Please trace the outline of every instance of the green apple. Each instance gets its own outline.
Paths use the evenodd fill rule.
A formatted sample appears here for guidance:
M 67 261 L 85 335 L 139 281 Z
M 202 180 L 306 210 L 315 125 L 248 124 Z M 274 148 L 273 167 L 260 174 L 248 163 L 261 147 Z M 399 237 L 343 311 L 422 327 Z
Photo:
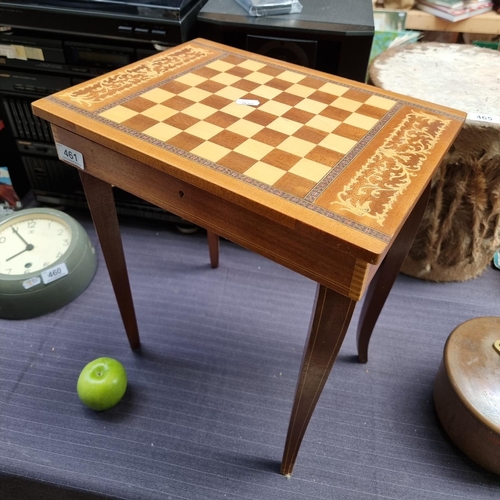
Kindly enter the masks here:
M 102 357 L 92 361 L 85 366 L 81 372 L 77 384 L 77 392 L 79 397 L 84 404 L 93 410 L 100 411 L 106 410 L 116 405 L 121 399 L 126 391 L 127 383 L 127 375 L 124 367 L 120 362 L 114 359 L 106 357 Z

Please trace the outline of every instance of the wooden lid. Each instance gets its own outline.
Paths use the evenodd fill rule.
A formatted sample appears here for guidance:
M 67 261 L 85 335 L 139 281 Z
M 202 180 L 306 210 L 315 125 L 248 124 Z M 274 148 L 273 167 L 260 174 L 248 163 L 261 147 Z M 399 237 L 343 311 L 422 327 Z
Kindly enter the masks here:
M 463 124 L 464 114 L 456 110 L 405 97 L 330 75 L 201 39 L 196 39 L 32 103 L 34 114 L 60 127 L 198 188 L 205 192 L 271 220 L 301 236 L 316 239 L 329 253 L 329 248 L 373 264 L 380 262 L 431 178 Z
M 500 339 L 500 317 L 481 317 L 463 323 L 452 332 L 446 344 L 444 352 L 444 365 L 450 381 L 457 395 L 465 406 L 475 417 L 492 431 L 500 435 L 500 353 L 494 348 L 494 343 Z

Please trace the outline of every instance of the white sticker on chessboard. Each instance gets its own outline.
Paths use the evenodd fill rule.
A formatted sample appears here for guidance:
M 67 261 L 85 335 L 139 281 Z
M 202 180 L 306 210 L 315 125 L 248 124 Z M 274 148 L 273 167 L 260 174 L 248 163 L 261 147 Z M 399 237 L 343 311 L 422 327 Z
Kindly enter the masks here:
M 243 105 L 258 106 L 260 105 L 260 101 L 251 99 L 237 99 L 236 102 L 238 104 Z
M 68 270 L 66 265 L 64 262 L 47 270 L 41 273 L 41 277 L 44 284 L 48 284 L 65 276 L 68 275 Z
M 56 146 L 59 159 L 66 162 L 74 165 L 83 170 L 84 170 L 84 164 L 83 155 L 79 152 L 70 148 L 59 143 L 56 143 Z
M 489 123 L 494 124 L 500 124 L 500 116 L 474 113 L 468 113 L 467 119 L 470 121 L 476 121 Z

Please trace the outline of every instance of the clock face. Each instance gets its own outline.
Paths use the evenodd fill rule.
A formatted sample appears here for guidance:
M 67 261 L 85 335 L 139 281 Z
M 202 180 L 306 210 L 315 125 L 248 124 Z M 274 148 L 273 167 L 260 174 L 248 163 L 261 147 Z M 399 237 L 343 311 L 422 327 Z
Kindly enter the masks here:
M 50 214 L 26 214 L 7 221 L 6 223 L 0 225 L 0 274 L 13 275 L 22 275 L 36 272 L 48 267 L 62 257 L 69 247 L 72 239 L 72 232 L 70 226 L 63 220 Z

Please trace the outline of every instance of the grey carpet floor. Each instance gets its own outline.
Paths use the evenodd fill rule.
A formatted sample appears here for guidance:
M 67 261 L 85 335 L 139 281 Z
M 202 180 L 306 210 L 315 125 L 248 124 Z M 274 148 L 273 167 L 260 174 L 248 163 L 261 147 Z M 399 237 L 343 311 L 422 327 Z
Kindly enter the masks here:
M 121 225 L 143 347 L 140 353 L 130 351 L 98 244 L 99 271 L 88 289 L 76 301 L 49 315 L 26 321 L 0 321 L 0 499 L 93 499 L 103 497 L 130 499 L 210 500 L 399 499 L 403 500 L 500 499 L 500 479 L 476 466 L 449 441 L 437 421 L 432 402 L 432 387 L 447 336 L 462 322 L 478 316 L 498 315 L 500 272 L 488 268 L 479 278 L 462 283 L 433 284 L 400 275 L 377 324 L 366 366 L 356 362 L 355 333 L 358 309 L 305 437 L 291 480 L 278 473 L 297 376 L 315 292 L 315 283 L 223 239 L 221 246 L 221 266 L 210 270 L 205 235 L 181 235 L 170 227 L 143 227 L 130 221 Z M 82 406 L 74 389 L 79 372 L 87 362 L 102 355 L 117 358 L 126 366 L 130 385 L 120 405 L 99 414 Z M 82 222 L 96 243 L 91 221 L 84 218 Z

